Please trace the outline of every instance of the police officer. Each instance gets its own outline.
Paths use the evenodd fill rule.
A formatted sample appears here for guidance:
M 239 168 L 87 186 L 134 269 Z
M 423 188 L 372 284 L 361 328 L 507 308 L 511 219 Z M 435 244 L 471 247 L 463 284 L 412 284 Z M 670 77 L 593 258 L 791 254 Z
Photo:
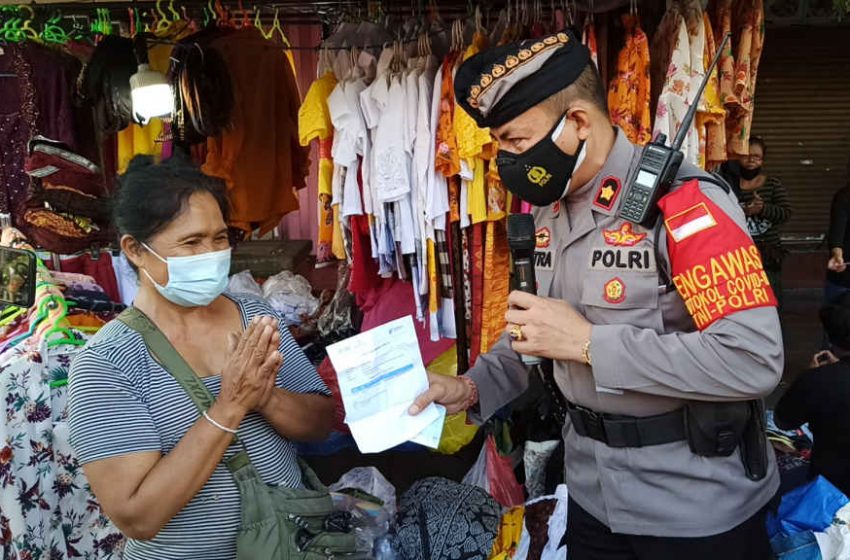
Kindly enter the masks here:
M 554 361 L 554 379 L 570 411 L 564 426 L 566 477 L 570 495 L 567 542 L 570 559 L 757 559 L 771 557 L 764 524 L 766 506 L 778 489 L 778 474 L 762 430 L 759 400 L 775 388 L 783 367 L 783 347 L 774 297 L 746 228 L 744 215 L 726 185 L 685 163 L 674 188 L 659 203 L 662 213 L 655 227 L 646 229 L 617 216 L 642 153 L 609 121 L 604 90 L 587 50 L 570 31 L 483 52 L 465 62 L 456 73 L 456 101 L 500 142 L 499 171 L 506 188 L 536 206 L 538 296 L 512 292 L 505 336 L 461 378 L 430 377 L 430 388 L 410 409 L 414 414 L 433 401 L 445 405 L 450 413 L 467 409 L 475 421 L 484 421 L 527 389 L 529 372 L 517 354 L 537 356 Z

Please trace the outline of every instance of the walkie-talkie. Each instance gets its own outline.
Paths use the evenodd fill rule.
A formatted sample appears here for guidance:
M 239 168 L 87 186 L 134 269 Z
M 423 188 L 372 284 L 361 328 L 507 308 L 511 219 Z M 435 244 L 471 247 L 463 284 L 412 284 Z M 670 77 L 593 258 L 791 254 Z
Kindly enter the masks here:
M 678 130 L 672 146 L 666 146 L 667 137 L 662 134 L 644 147 L 638 167 L 629 187 L 619 214 L 624 219 L 647 228 L 654 226 L 659 210 L 657 204 L 660 198 L 669 191 L 683 161 L 681 149 L 696 113 L 701 98 L 709 79 L 714 71 L 731 35 L 727 33 L 718 49 L 693 101 L 686 114 Z

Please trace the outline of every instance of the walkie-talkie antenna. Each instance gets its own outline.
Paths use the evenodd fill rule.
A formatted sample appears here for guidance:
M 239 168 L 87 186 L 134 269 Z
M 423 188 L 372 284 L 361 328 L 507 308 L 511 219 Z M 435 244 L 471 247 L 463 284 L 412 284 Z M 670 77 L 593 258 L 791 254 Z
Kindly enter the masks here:
M 707 72 L 706 77 L 701 83 L 693 102 L 689 108 L 682 122 L 672 145 L 672 150 L 679 151 L 687 135 L 696 113 L 701 98 L 707 84 L 718 63 L 721 56 L 731 36 L 731 33 L 727 33 L 717 51 Z

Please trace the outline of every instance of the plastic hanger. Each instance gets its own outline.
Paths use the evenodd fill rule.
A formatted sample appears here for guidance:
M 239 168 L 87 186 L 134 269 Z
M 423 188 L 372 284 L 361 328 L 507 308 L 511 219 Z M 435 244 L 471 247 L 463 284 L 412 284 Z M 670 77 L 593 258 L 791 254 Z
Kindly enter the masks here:
M 168 18 L 168 14 L 163 10 L 162 5 L 162 0 L 156 0 L 156 7 L 157 21 L 154 29 L 158 32 L 164 32 L 170 27 L 172 23 Z
M 168 11 L 171 17 L 172 24 L 178 22 L 182 20 L 181 15 L 174 7 L 174 0 L 169 0 Z
M 22 27 L 19 29 L 25 39 L 29 39 L 35 41 L 40 41 L 40 36 L 36 30 L 31 27 L 32 22 L 35 16 L 34 10 L 29 5 L 20 5 L 20 10 L 29 12 L 29 17 L 23 21 Z

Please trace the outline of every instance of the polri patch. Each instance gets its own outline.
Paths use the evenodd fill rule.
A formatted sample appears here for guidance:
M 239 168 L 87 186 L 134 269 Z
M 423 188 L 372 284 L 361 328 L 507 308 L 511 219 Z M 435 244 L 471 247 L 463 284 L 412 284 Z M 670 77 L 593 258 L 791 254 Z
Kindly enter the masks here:
M 619 229 L 609 230 L 603 230 L 603 237 L 607 245 L 618 247 L 633 247 L 643 241 L 647 237 L 647 233 L 635 233 L 631 222 L 624 222 Z
M 600 187 L 595 197 L 593 205 L 606 211 L 612 210 L 621 191 L 621 183 L 619 178 L 612 176 L 608 176 L 601 181 Z
M 595 271 L 621 271 L 653 273 L 657 271 L 654 251 L 650 248 L 636 248 L 601 246 L 590 250 L 589 269 Z
M 613 278 L 604 285 L 603 292 L 603 297 L 605 301 L 611 304 L 619 304 L 625 301 L 626 297 L 626 286 L 620 278 Z
M 777 301 L 764 270 L 760 254 L 749 235 L 702 191 L 697 180 L 693 180 L 660 200 L 659 205 L 663 214 L 669 239 L 668 248 L 672 271 L 673 282 L 696 326 L 701 332 L 719 320 L 737 312 L 762 307 L 776 307 Z

